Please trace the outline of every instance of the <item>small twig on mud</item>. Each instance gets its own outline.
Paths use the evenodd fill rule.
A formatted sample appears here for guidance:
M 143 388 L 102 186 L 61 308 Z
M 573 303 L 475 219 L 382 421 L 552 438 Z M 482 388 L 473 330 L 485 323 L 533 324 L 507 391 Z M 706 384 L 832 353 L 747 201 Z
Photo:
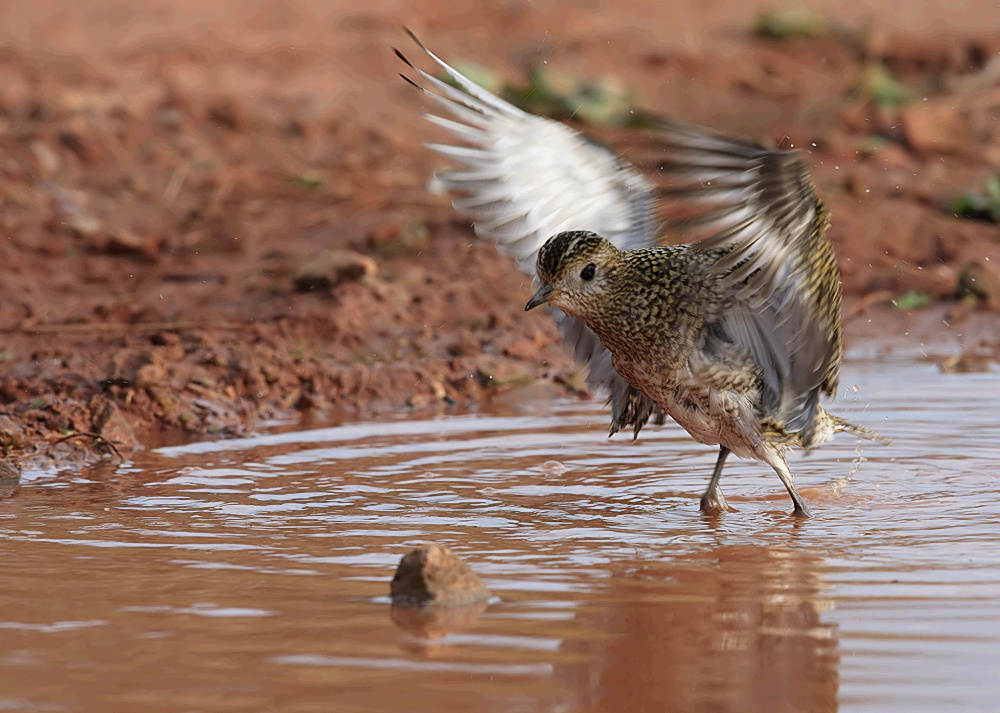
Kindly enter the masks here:
M 896 296 L 893 292 L 886 290 L 881 290 L 869 294 L 858 300 L 847 312 L 842 319 L 845 324 L 866 313 L 869 308 L 875 305 L 891 301 Z
M 47 450 L 51 450 L 54 447 L 64 442 L 76 439 L 89 438 L 101 446 L 111 450 L 120 460 L 125 461 L 124 457 L 114 443 L 99 434 L 91 432 L 76 432 L 60 438 L 50 444 Z
M 186 180 L 190 170 L 190 161 L 179 165 L 173 172 L 163 193 L 163 199 L 168 205 L 172 205 L 176 200 L 184 183 Z

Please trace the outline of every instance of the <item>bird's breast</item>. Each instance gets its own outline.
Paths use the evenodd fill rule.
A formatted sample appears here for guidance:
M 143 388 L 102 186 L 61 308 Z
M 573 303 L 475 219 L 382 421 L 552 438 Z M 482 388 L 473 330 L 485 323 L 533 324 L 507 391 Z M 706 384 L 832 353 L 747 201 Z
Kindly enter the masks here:
M 613 365 L 629 384 L 645 393 L 696 440 L 709 445 L 723 444 L 739 457 L 760 458 L 764 449 L 768 448 L 762 432 L 760 417 L 755 405 L 759 398 L 759 382 L 754 374 L 713 365 L 709 367 L 688 362 L 676 365 L 637 359 L 622 359 L 613 353 Z

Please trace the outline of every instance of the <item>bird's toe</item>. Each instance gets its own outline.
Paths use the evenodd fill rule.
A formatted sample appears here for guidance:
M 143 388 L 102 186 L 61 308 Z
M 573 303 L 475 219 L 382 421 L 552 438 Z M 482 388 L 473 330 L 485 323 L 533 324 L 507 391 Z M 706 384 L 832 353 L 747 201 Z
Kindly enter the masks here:
M 806 518 L 810 518 L 812 515 L 809 509 L 804 502 L 797 502 L 795 506 L 792 514 L 797 518 L 805 519 Z
M 707 492 L 702 495 L 700 502 L 700 510 L 703 514 L 710 515 L 717 515 L 726 512 L 737 512 L 737 510 L 729 505 L 721 490 L 711 492 Z

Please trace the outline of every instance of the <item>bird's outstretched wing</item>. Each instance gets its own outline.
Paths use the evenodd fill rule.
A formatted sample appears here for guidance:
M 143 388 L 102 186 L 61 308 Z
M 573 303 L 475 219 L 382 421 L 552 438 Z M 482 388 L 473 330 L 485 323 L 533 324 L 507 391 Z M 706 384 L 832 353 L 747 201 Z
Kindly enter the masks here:
M 820 392 L 832 396 L 836 391 L 842 354 L 839 275 L 832 247 L 825 234 L 830 215 L 816 197 L 807 168 L 798 152 L 769 150 L 707 131 L 661 120 L 656 127 L 663 153 L 658 168 L 668 184 L 662 192 L 666 201 L 676 201 L 688 214 L 675 225 L 702 252 L 726 252 L 712 268 L 732 291 L 735 306 L 723 315 L 719 335 L 749 350 L 764 372 L 763 410 L 790 433 L 808 431 Z
M 563 124 L 524 112 L 474 83 L 424 47 L 411 32 L 411 37 L 452 83 L 448 83 L 412 65 L 397 49 L 396 54 L 419 75 L 417 81 L 402 77 L 437 101 L 449 116 L 425 115 L 433 123 L 449 131 L 461 144 L 428 144 L 430 148 L 463 166 L 440 173 L 438 177 L 450 190 L 463 194 L 453 205 L 473 220 L 477 235 L 494 241 L 501 252 L 513 258 L 524 273 L 534 275 L 537 252 L 549 237 L 562 231 L 577 229 L 597 232 L 621 249 L 648 247 L 656 243 L 655 193 L 651 182 L 614 153 Z M 557 311 L 556 316 L 567 349 L 587 371 L 587 385 L 608 388 L 613 411 L 612 432 L 631 425 L 637 433 L 652 414 L 662 419 L 662 412 L 643 394 L 631 388 L 612 368 L 610 353 L 583 322 Z

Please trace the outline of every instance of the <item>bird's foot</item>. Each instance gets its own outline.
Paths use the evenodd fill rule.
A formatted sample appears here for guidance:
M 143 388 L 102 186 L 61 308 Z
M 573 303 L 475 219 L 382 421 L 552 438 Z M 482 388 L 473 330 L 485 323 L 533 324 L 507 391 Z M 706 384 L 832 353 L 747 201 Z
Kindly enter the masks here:
M 700 502 L 700 509 L 703 514 L 710 515 L 716 515 L 725 512 L 737 512 L 737 510 L 729 505 L 720 488 L 707 490 L 702 496 Z
M 806 505 L 803 499 L 799 496 L 797 492 L 792 492 L 792 499 L 794 504 L 793 515 L 794 517 L 803 519 L 811 517 L 811 513 L 809 509 Z
M 805 519 L 812 517 L 810 510 L 806 507 L 804 503 L 798 503 L 794 509 L 792 514 L 797 518 Z

